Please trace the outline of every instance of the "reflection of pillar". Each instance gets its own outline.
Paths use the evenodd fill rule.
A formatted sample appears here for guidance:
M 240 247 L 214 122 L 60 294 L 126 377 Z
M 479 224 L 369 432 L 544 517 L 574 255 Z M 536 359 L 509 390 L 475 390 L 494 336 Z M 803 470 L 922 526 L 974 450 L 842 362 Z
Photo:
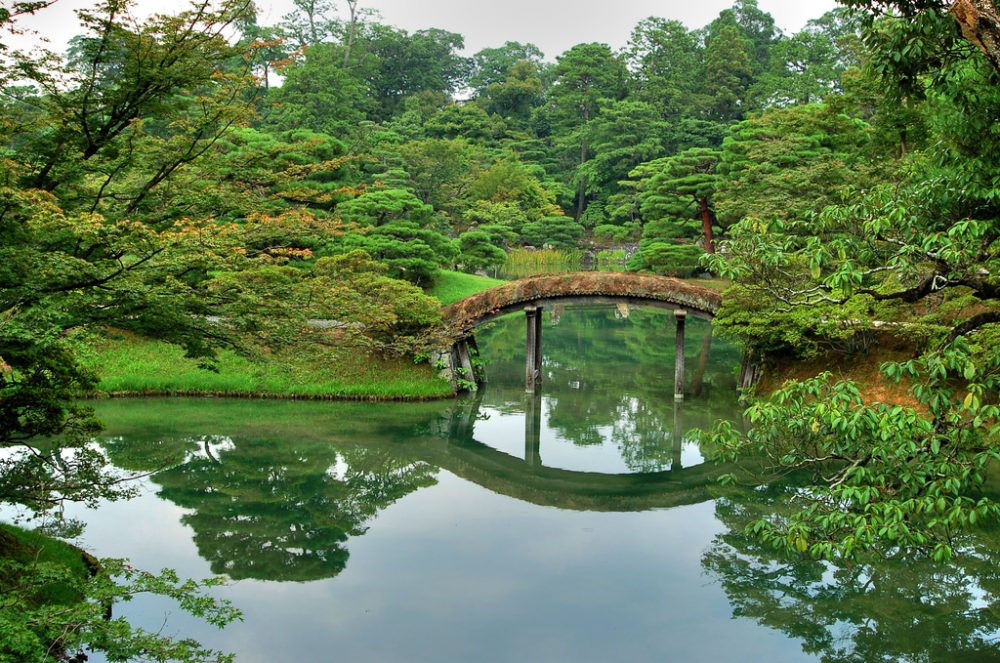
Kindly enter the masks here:
M 693 377 L 691 390 L 693 395 L 697 397 L 702 395 L 703 387 L 703 380 L 707 365 L 711 347 L 713 328 L 710 326 L 703 339 L 703 346 L 699 358 L 698 365 Z
M 676 345 L 675 368 L 675 383 L 674 396 L 675 400 L 683 400 L 684 396 L 684 347 L 686 311 L 681 309 L 674 310 L 676 321 Z
M 675 400 L 674 405 L 674 415 L 673 440 L 671 470 L 678 470 L 682 468 L 682 457 L 684 430 L 683 421 L 683 400 Z
M 541 346 L 542 322 L 541 307 L 529 306 L 525 308 L 527 324 L 526 363 L 526 392 L 535 393 L 541 383 L 542 347 Z
M 475 358 L 480 358 L 481 356 L 477 341 L 474 335 L 470 335 L 466 340 L 469 349 Z M 479 369 L 476 373 L 475 378 L 477 385 L 482 385 L 487 383 L 487 379 L 485 371 L 482 367 L 481 361 Z
M 540 451 L 541 407 L 542 400 L 540 394 L 533 394 L 526 397 L 525 418 L 525 462 L 532 467 L 541 465 Z
M 457 343 L 457 349 L 460 367 L 462 374 L 462 378 L 466 381 L 467 389 L 475 391 L 477 386 L 477 382 L 473 365 L 471 359 L 468 341 L 463 339 Z

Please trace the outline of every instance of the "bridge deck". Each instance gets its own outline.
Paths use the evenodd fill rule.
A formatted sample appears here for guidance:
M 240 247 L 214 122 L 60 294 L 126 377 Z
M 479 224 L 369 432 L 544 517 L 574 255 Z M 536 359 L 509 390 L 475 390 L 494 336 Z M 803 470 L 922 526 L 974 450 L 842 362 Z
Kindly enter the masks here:
M 717 291 L 679 279 L 645 274 L 613 272 L 578 272 L 572 273 L 544 275 L 513 281 L 468 297 L 443 309 L 444 319 L 455 331 L 466 332 L 483 323 L 530 305 L 549 306 L 555 303 L 613 303 L 622 302 L 685 310 L 696 316 L 711 319 L 721 305 L 722 297 Z

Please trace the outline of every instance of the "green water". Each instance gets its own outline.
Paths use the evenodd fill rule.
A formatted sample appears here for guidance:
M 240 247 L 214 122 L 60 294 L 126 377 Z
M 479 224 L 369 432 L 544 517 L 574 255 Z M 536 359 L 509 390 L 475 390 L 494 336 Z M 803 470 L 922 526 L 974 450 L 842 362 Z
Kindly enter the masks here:
M 237 653 L 237 661 L 980 661 L 997 660 L 999 576 L 995 536 L 970 540 L 968 561 L 946 567 L 910 562 L 849 569 L 778 561 L 740 534 L 744 522 L 786 506 L 790 487 L 740 491 L 721 488 L 714 479 L 723 469 L 704 461 L 712 452 L 700 444 L 695 431 L 723 417 L 739 421 L 734 385 L 739 356 L 734 348 L 710 337 L 707 323 L 689 321 L 687 357 L 689 397 L 681 407 L 673 402 L 673 318 L 661 312 L 605 309 L 548 313 L 543 331 L 543 394 L 537 399 L 523 394 L 524 318 L 511 315 L 480 335 L 490 381 L 482 395 L 455 402 L 383 405 L 176 399 L 103 402 L 98 409 L 108 428 L 103 443 L 117 466 L 152 473 L 138 499 L 79 514 L 88 522 L 84 542 L 101 556 L 127 556 L 144 568 L 171 567 L 188 576 L 229 575 L 235 582 L 221 593 L 244 610 L 246 620 L 219 632 L 162 603 L 139 598 L 125 608 L 133 621 Z

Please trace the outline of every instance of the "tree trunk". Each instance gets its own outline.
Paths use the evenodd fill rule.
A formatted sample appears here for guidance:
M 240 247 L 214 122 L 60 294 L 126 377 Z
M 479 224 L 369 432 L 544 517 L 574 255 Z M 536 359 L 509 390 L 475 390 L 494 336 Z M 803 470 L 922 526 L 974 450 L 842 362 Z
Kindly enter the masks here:
M 347 0 L 350 16 L 345 52 L 343 62 L 343 66 L 347 68 L 350 62 L 350 58 L 355 39 L 358 17 L 357 10 L 358 0 Z
M 706 196 L 699 199 L 699 204 L 701 211 L 703 223 L 703 230 L 705 247 L 705 251 L 710 254 L 715 253 L 712 223 L 712 217 Z
M 950 8 L 950 12 L 958 22 L 964 37 L 972 43 L 985 54 L 990 63 L 996 71 L 1000 72 L 1000 12 L 993 0 L 956 0 Z

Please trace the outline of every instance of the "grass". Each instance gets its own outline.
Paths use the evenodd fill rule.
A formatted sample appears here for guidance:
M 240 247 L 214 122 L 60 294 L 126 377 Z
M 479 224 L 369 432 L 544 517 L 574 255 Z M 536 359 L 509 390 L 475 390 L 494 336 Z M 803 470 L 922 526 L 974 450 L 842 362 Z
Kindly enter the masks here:
M 428 290 L 427 294 L 435 297 L 441 301 L 442 305 L 448 305 L 477 293 L 503 284 L 504 281 L 483 276 L 458 272 L 442 270 L 432 288 Z
M 567 251 L 555 249 L 516 249 L 509 252 L 503 272 L 508 275 L 519 278 L 554 272 L 577 271 L 581 268 L 581 253 L 577 250 Z
M 216 372 L 200 368 L 196 361 L 185 358 L 181 349 L 173 345 L 128 335 L 103 340 L 91 350 L 89 360 L 100 376 L 99 392 L 113 395 L 195 395 L 365 400 L 417 400 L 449 397 L 453 395 L 450 385 L 436 376 L 435 370 L 427 364 L 416 364 L 404 358 L 387 358 L 375 357 L 355 347 L 325 348 L 307 353 L 293 352 L 250 359 L 230 351 L 220 353 Z

